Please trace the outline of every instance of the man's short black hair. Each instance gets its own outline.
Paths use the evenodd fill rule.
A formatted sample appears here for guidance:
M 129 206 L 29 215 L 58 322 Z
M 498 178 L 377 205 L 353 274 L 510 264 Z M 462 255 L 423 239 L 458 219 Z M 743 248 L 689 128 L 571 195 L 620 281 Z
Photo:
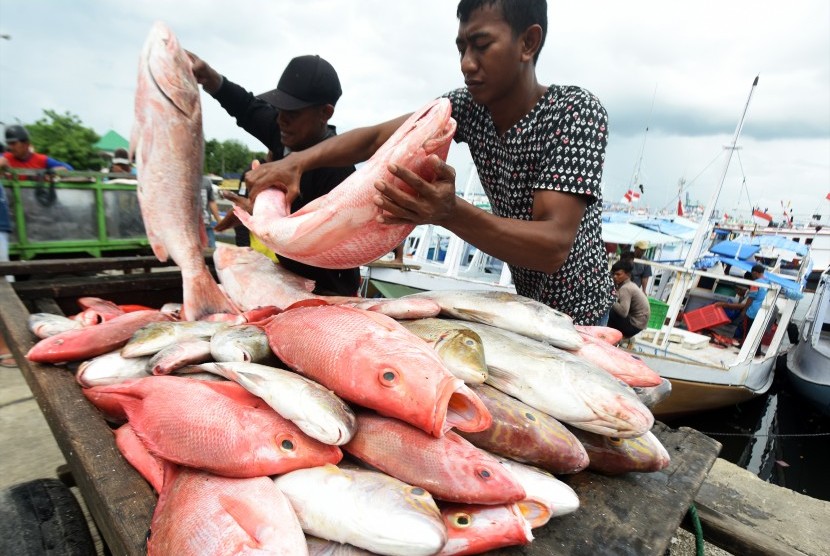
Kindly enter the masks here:
M 760 264 L 756 264 L 751 268 L 751 272 L 764 274 L 765 270 L 766 270 L 764 266 Z
M 633 270 L 633 266 L 630 260 L 620 260 L 613 264 L 611 269 L 612 273 L 621 270 L 625 272 L 630 275 Z
M 517 37 L 529 27 L 535 24 L 541 25 L 542 36 L 539 48 L 534 57 L 534 63 L 536 63 L 546 38 L 547 32 L 547 0 L 460 0 L 457 9 L 457 17 L 461 23 L 466 23 L 474 11 L 481 8 L 491 6 L 500 6 L 505 21 L 510 25 L 514 37 Z

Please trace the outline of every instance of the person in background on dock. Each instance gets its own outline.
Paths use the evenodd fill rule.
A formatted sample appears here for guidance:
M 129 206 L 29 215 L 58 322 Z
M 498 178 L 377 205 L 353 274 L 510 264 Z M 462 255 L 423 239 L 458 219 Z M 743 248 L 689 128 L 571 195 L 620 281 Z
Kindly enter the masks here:
M 28 132 L 23 126 L 17 125 L 6 126 L 5 132 L 6 150 L 0 158 L 0 169 L 6 168 L 40 170 L 75 170 L 70 164 L 51 158 L 46 155 L 34 152 L 31 146 Z
M 319 56 L 309 55 L 293 58 L 283 72 L 276 89 L 257 96 L 230 81 L 192 53 L 188 53 L 193 61 L 193 73 L 205 91 L 218 100 L 222 107 L 237 120 L 237 124 L 262 142 L 273 154 L 275 160 L 290 158 L 314 145 L 328 141 L 337 134 L 335 128 L 328 123 L 334 113 L 335 105 L 342 93 L 339 77 L 331 64 Z M 324 269 L 308 265 L 280 256 L 278 261 L 288 270 L 315 281 L 315 294 L 356 295 L 360 283 L 359 269 Z M 289 198 L 292 214 L 313 200 L 330 192 L 355 170 L 354 165 L 335 165 L 320 167 L 303 173 L 299 180 L 298 195 Z M 222 222 L 220 229 L 232 226 L 226 222 Z
M 543 85 L 537 80 L 536 63 L 547 34 L 547 3 L 543 0 L 461 0 L 457 9 L 459 24 L 455 47 L 466 86 L 447 93 L 457 125 L 454 141 L 467 143 L 493 211 L 489 213 L 456 196 L 456 170 L 434 155 L 428 159 L 437 177 L 430 183 L 402 167 L 389 167 L 390 172 L 413 188 L 414 195 L 385 182 L 377 182 L 375 203 L 382 210 L 378 221 L 392 224 L 432 224 L 444 226 L 462 239 L 508 264 L 518 293 L 570 315 L 577 325 L 604 324 L 615 295 L 601 234 L 601 178 L 607 140 L 607 113 L 597 97 L 579 86 Z M 259 191 L 274 186 L 286 189 L 289 200 L 300 194 L 300 176 L 313 169 L 332 164 L 355 163 L 369 159 L 407 118 L 408 114 L 383 123 L 349 131 L 282 160 L 260 166 L 247 175 L 251 196 L 255 199 Z
M 134 174 L 135 171 L 129 159 L 128 150 L 121 148 L 114 150 L 114 155 L 109 169 L 109 173 L 114 174 Z
M 757 314 L 761 307 L 764 298 L 766 294 L 766 288 L 761 286 L 751 286 L 743 299 L 737 302 L 728 302 L 720 301 L 713 304 L 728 310 L 736 310 L 740 311 L 736 321 L 736 328 L 733 336 L 736 341 L 736 345 L 741 345 Z M 750 275 L 746 278 L 757 281 L 764 277 L 765 267 L 760 264 L 756 264 L 751 268 Z
M 652 275 L 652 271 L 651 266 L 633 261 L 633 259 L 644 259 L 646 250 L 649 248 L 649 241 L 641 240 L 634 243 L 632 257 L 632 266 L 631 281 L 647 293 L 647 286 Z
M 637 334 L 647 327 L 650 316 L 650 305 L 647 297 L 644 292 L 631 281 L 632 266 L 630 261 L 620 260 L 613 265 L 611 271 L 617 290 L 617 300 L 612 306 L 608 322 L 608 326 L 616 329 L 623 333 L 623 338 L 629 338 Z
M 203 175 L 202 182 L 202 187 L 201 191 L 202 201 L 203 219 L 208 240 L 208 248 L 215 248 L 216 242 L 214 228 L 214 222 L 219 222 L 221 218 L 213 191 L 213 185 L 209 177 Z

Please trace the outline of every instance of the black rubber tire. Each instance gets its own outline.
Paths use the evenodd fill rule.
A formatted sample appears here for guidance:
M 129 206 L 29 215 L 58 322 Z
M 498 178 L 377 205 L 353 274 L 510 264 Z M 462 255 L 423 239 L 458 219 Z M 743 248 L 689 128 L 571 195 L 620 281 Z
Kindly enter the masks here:
M 93 556 L 97 554 L 93 540 L 83 512 L 77 500 L 69 488 L 57 479 L 39 479 L 32 481 L 18 484 L 0 491 L 0 554 L 20 556 Z

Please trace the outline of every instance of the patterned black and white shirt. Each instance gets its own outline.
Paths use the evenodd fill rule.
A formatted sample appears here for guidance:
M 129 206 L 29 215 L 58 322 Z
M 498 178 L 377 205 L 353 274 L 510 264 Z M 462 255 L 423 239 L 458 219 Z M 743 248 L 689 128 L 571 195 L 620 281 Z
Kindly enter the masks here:
M 544 303 L 571 316 L 576 324 L 593 325 L 604 315 L 615 299 L 615 293 L 601 236 L 601 215 L 602 199 L 600 185 L 607 141 L 607 114 L 599 100 L 589 92 L 576 86 L 551 85 L 533 109 L 502 136 L 498 136 L 489 110 L 475 103 L 465 87 L 443 95 L 452 101 L 452 115 L 458 123 L 454 141 L 467 143 L 494 214 L 503 217 L 532 220 L 533 194 L 537 190 L 552 190 L 588 196 L 588 204 L 569 256 L 558 272 L 551 274 L 510 265 L 517 293 Z

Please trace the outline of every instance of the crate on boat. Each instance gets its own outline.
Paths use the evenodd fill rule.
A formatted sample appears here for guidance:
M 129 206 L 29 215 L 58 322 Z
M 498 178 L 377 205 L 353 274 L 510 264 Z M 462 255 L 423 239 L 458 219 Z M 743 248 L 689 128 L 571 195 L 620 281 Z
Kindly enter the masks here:
M 647 328 L 660 330 L 664 323 L 668 310 L 668 304 L 659 300 L 649 297 L 648 299 L 650 307 L 650 316 L 648 321 Z
M 723 308 L 714 304 L 710 304 L 695 310 L 684 312 L 682 318 L 688 330 L 694 332 L 703 329 L 710 328 L 729 323 L 730 321 Z

